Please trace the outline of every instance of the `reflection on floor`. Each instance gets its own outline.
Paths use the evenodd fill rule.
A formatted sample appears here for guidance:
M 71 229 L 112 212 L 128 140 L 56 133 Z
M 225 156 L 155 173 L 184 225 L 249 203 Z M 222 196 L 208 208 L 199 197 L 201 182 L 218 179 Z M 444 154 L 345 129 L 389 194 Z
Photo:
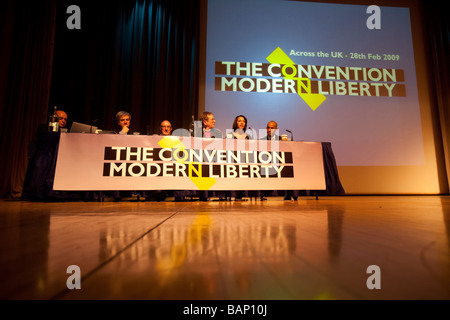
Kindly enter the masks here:
M 234 300 L 351 299 L 450 299 L 450 196 L 343 196 L 341 197 L 303 198 L 287 201 L 277 197 L 262 201 L 258 200 L 240 201 L 176 202 L 169 199 L 163 202 L 138 201 L 37 203 L 13 200 L 0 202 L 0 299 L 69 299 Z

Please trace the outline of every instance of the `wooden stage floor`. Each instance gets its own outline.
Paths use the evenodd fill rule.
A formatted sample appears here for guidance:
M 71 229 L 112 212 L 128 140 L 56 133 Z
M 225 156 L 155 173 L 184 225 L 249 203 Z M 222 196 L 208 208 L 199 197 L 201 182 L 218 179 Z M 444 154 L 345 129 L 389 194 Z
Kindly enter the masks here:
M 175 202 L 170 198 L 163 202 L 138 201 L 131 199 L 119 202 L 34 202 L 15 200 L 0 200 L 0 296 L 1 300 L 49 299 L 76 300 L 80 299 L 219 300 L 314 300 L 318 299 L 355 300 L 405 299 L 436 300 L 450 299 L 450 196 L 338 196 L 318 198 L 305 197 L 289 201 L 277 197 L 262 201 L 241 201 Z M 80 276 L 77 283 L 77 272 L 67 270 L 69 266 L 79 266 Z M 72 287 L 80 283 L 81 290 Z

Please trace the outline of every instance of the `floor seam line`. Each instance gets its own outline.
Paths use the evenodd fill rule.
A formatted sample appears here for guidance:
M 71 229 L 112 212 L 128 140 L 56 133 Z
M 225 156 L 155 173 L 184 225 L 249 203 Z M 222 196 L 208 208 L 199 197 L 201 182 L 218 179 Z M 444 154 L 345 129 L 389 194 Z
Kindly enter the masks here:
M 81 277 L 80 281 L 82 282 L 87 279 L 95 273 L 102 269 L 105 266 L 111 262 L 117 257 L 127 250 L 154 230 L 163 224 L 184 209 L 184 206 L 183 208 L 175 212 L 165 219 L 145 232 L 140 236 L 124 247 L 115 254 L 106 260 L 101 263 L 90 271 L 84 276 Z M 48 299 L 54 300 L 61 299 L 64 295 L 68 294 L 73 291 L 67 288 L 63 289 L 63 290 Z

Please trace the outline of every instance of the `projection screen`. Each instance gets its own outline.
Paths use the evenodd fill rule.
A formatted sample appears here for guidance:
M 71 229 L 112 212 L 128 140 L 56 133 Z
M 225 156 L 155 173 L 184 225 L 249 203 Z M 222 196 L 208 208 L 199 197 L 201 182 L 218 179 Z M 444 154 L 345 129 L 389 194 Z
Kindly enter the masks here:
M 249 133 L 256 139 L 264 133 L 267 122 L 273 120 L 277 122 L 280 134 L 287 134 L 295 140 L 331 142 L 339 166 L 407 166 L 424 164 L 424 152 L 409 8 L 337 4 L 274 0 L 209 0 L 207 4 L 207 18 L 205 90 L 205 110 L 213 112 L 216 120 L 216 127 L 225 132 L 231 128 L 234 118 L 241 114 L 248 118 Z

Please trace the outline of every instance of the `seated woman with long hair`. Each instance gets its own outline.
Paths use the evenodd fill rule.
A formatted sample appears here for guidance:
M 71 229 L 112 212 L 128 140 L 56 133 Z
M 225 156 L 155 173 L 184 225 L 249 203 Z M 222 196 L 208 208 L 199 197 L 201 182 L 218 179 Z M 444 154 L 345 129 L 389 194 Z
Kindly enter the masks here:
M 239 115 L 234 119 L 233 126 L 233 131 L 231 135 L 233 135 L 231 137 L 235 139 L 249 139 L 249 137 L 247 133 L 246 135 L 247 125 L 247 118 L 243 115 Z

